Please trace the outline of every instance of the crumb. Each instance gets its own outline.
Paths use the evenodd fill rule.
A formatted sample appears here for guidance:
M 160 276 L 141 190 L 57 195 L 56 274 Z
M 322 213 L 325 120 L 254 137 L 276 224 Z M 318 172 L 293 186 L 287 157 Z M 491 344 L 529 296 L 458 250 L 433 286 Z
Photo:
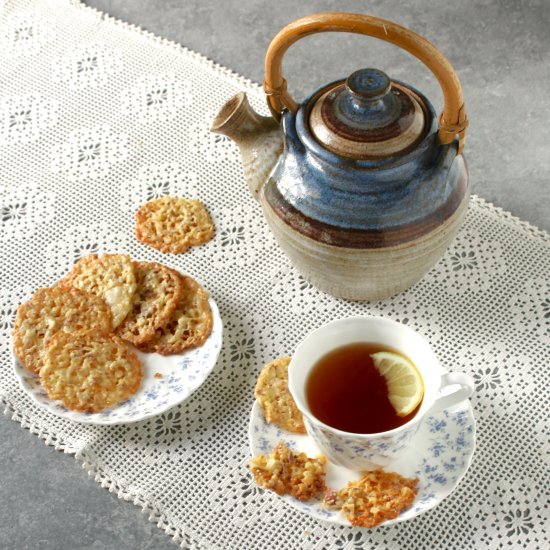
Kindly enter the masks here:
M 154 378 L 159 379 L 163 378 L 163 375 L 161 373 L 157 372 L 154 374 Z

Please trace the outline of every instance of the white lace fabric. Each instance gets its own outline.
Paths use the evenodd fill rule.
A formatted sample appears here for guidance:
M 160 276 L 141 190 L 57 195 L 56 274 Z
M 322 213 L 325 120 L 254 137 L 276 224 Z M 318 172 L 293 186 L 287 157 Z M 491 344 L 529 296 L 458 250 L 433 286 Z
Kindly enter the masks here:
M 248 194 L 235 144 L 207 130 L 217 108 L 237 91 L 246 89 L 254 106 L 264 109 L 261 88 L 190 51 L 68 0 L 9 0 L 0 7 L 0 332 L 0 393 L 7 414 L 51 445 L 75 456 L 101 485 L 144 508 L 156 523 L 185 547 L 205 549 L 279 548 L 282 534 L 287 548 L 437 548 L 444 539 L 446 548 L 540 548 L 549 546 L 550 455 L 548 390 L 550 383 L 550 236 L 474 196 L 464 226 L 443 259 L 411 290 L 377 303 L 344 302 L 318 292 L 294 271 L 268 231 L 259 206 Z M 455 492 L 435 509 L 409 522 L 377 530 L 347 528 L 317 521 L 285 505 L 276 495 L 257 489 L 248 472 L 248 424 L 256 377 L 263 363 L 290 353 L 307 332 L 333 318 L 361 314 L 383 315 L 407 324 L 427 336 L 445 368 L 471 373 L 477 385 L 472 401 L 477 422 L 477 446 L 472 467 Z M 224 344 L 218 364 L 203 386 L 184 403 L 157 417 L 134 424 L 102 427 L 76 424 L 47 413 L 30 400 L 17 384 L 11 364 L 11 335 L 16 307 L 37 288 L 54 284 L 82 254 L 105 251 L 129 253 L 132 257 L 169 263 L 203 281 L 220 308 L 224 324 Z M 185 254 L 168 257 L 135 241 L 133 213 L 143 201 L 167 194 L 200 198 L 207 206 L 218 228 L 214 240 Z

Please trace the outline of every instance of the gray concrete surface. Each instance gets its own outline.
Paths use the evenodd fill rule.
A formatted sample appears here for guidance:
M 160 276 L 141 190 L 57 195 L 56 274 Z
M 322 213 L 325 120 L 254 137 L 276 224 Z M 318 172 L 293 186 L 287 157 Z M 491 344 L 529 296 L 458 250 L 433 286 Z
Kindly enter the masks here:
M 451 59 L 463 83 L 471 123 L 466 153 L 469 161 L 474 192 L 543 229 L 550 230 L 550 102 L 547 95 L 550 78 L 550 1 L 486 0 L 471 1 L 391 0 L 352 1 L 290 0 L 265 1 L 251 0 L 87 0 L 88 4 L 165 37 L 181 43 L 254 80 L 263 80 L 263 55 L 272 36 L 287 23 L 302 15 L 323 10 L 362 11 L 397 21 L 430 38 Z M 0 417 L 0 549 L 170 549 L 176 545 L 134 506 L 119 500 L 91 480 L 72 457 L 58 453 L 6 417 Z M 442 98 L 429 72 L 416 61 L 393 47 L 370 39 L 348 35 L 324 35 L 305 39 L 290 50 L 284 67 L 291 91 L 300 98 L 323 82 L 343 76 L 362 66 L 374 66 L 423 90 L 439 109 Z

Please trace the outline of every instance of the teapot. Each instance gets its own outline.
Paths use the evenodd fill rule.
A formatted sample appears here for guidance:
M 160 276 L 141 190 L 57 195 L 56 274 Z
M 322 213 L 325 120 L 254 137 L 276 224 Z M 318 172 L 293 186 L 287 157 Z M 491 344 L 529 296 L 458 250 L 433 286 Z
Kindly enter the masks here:
M 276 240 L 301 275 L 315 287 L 338 298 L 357 300 L 379 300 L 403 291 L 419 281 L 444 253 L 461 225 L 467 210 L 470 190 L 467 168 L 462 152 L 468 123 L 459 79 L 446 57 L 429 41 L 408 29 L 390 21 L 362 14 L 323 12 L 298 19 L 281 30 L 269 45 L 266 56 L 264 89 L 272 117 L 264 117 L 255 112 L 242 91 L 227 101 L 215 117 L 211 130 L 228 136 L 238 144 L 242 156 L 245 178 L 251 193 L 260 202 L 267 222 Z M 282 60 L 287 49 L 300 38 L 316 33 L 340 31 L 369 35 L 394 44 L 413 54 L 431 70 L 442 88 L 444 107 L 439 119 L 430 103 L 420 91 L 373 68 L 361 68 L 345 79 L 327 84 L 299 104 L 290 96 L 282 71 Z

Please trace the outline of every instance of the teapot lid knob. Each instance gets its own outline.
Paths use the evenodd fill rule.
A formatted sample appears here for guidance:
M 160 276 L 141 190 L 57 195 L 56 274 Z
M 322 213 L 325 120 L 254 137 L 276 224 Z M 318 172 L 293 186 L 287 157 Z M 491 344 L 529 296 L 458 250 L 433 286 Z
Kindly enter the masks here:
M 366 68 L 354 72 L 345 80 L 331 85 L 318 95 L 309 115 L 310 128 L 317 141 L 329 150 L 342 156 L 354 159 L 377 159 L 400 154 L 407 151 L 422 139 L 427 123 L 425 111 L 417 94 L 413 94 L 409 88 L 392 80 L 382 71 L 372 68 Z
M 390 91 L 391 86 L 391 82 L 388 76 L 383 72 L 377 69 L 369 68 L 356 71 L 349 76 L 346 81 L 346 87 L 348 91 L 359 99 L 375 100 L 381 98 Z

